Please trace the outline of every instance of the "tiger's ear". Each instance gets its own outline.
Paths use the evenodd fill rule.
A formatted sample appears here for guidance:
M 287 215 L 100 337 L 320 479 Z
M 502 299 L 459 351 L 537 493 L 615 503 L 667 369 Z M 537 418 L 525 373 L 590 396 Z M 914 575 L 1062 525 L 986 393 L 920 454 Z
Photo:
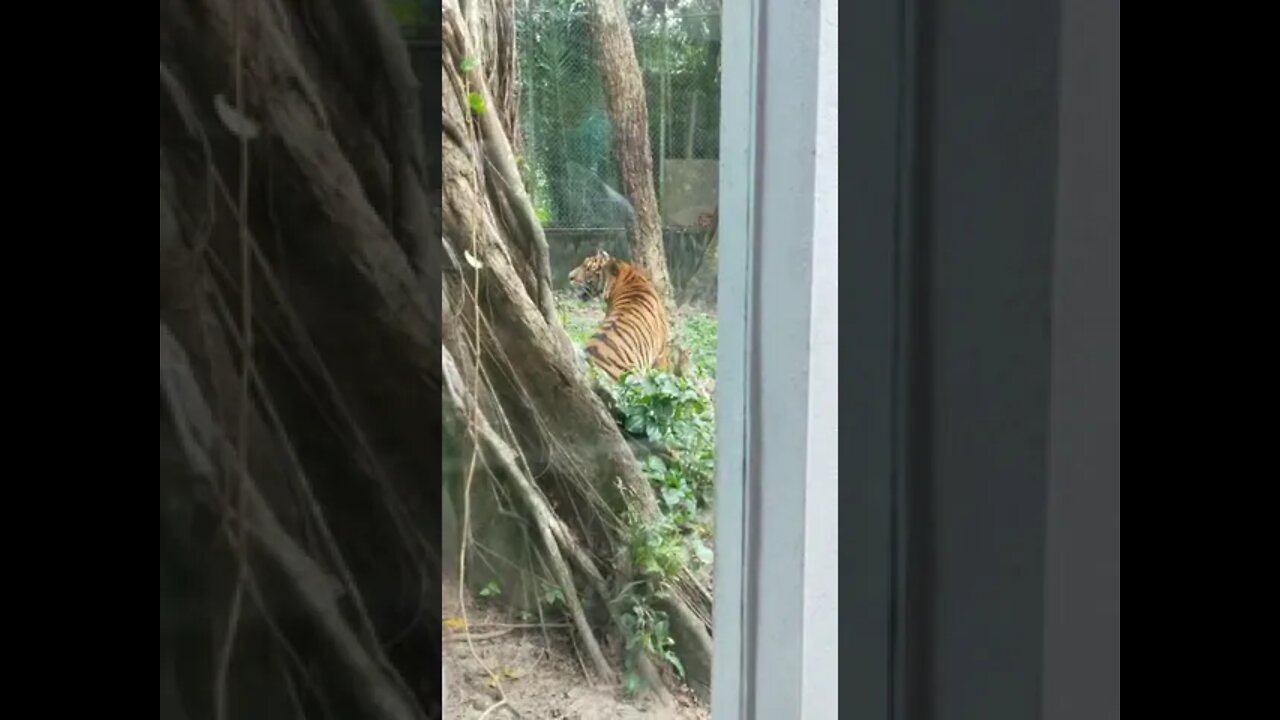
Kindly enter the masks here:
M 606 264 L 606 268 L 609 275 L 615 277 L 619 274 L 620 268 L 618 260 L 614 259 L 609 259 L 609 262 Z
M 605 259 L 611 259 L 608 253 L 602 248 L 598 248 L 598 255 Z

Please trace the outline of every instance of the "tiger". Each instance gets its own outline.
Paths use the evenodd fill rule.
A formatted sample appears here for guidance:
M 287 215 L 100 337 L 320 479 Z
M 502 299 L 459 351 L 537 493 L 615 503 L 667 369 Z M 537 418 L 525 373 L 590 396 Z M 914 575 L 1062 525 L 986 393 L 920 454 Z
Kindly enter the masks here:
M 579 299 L 585 301 L 602 296 L 606 303 L 605 319 L 585 345 L 584 352 L 589 363 L 603 372 L 616 382 L 626 372 L 652 368 L 669 372 L 672 368 L 669 350 L 670 334 L 668 319 L 663 301 L 648 277 L 637 267 L 628 262 L 614 258 L 601 249 L 586 258 L 569 273 L 570 286 Z

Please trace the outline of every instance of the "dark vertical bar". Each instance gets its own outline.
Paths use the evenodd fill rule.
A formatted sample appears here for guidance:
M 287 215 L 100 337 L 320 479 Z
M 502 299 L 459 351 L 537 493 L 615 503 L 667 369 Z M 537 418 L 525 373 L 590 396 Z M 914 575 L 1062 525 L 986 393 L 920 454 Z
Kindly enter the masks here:
M 903 131 L 906 174 L 902 186 L 899 394 L 898 573 L 895 717 L 917 720 L 1034 718 L 1040 709 L 1044 526 L 1049 440 L 1050 300 L 1056 178 L 1058 0 L 974 0 L 962 3 L 907 0 L 907 83 Z
M 410 43 L 411 61 L 421 89 L 419 103 L 423 136 L 425 189 L 427 198 L 440 198 L 442 183 L 441 115 L 442 89 L 442 37 L 441 4 L 433 0 L 421 0 L 421 16 L 424 21 Z M 438 263 L 441 255 L 437 252 L 417 252 L 419 262 L 424 264 L 419 269 L 435 317 L 441 317 L 441 268 Z M 437 565 L 433 578 L 435 586 L 425 590 L 434 593 L 437 600 L 429 605 L 438 609 L 442 592 L 443 574 L 448 564 L 449 547 L 445 520 L 451 516 L 442 506 L 435 516 L 440 518 L 441 527 L 435 531 L 440 539 L 441 562 Z M 437 474 L 431 496 L 443 504 L 443 438 L 438 434 L 423 441 L 432 443 L 438 461 L 436 465 Z M 442 638 L 437 636 L 440 653 L 435 659 L 441 663 L 440 671 L 441 683 L 435 690 L 434 701 L 440 709 L 439 718 L 447 713 L 446 680 L 443 658 Z M 427 239 L 438 249 L 440 245 L 440 222 L 430 224 L 438 236 Z M 423 673 L 422 683 L 434 686 L 434 670 Z M 436 618 L 424 618 L 438 634 L 440 625 Z M 435 413 L 442 413 L 442 398 L 437 394 L 434 406 Z M 436 428 L 442 428 L 442 417 L 436 415 Z M 438 345 L 442 339 L 437 337 L 433 340 Z
M 850 4 L 844 48 L 854 56 L 847 64 L 842 94 L 857 111 L 847 114 L 842 150 L 845 154 L 845 231 L 850 240 L 846 263 L 851 299 L 841 339 L 841 357 L 845 359 L 843 387 L 848 399 L 842 402 L 851 441 L 842 454 L 849 482 L 843 486 L 841 501 L 841 559 L 850 569 L 842 573 L 841 604 L 849 610 L 842 615 L 842 702 L 851 717 L 887 719 L 891 713 L 893 496 L 894 442 L 895 309 L 897 305 L 896 244 L 903 47 L 901 0 L 866 0 Z
M 895 272 L 897 279 L 895 317 L 894 432 L 895 466 L 893 494 L 895 592 L 893 626 L 893 719 L 898 720 L 921 720 L 933 717 L 934 558 L 932 382 L 932 282 L 930 250 L 932 244 L 933 190 L 932 168 L 934 111 L 935 4 L 933 0 L 902 0 L 900 7 L 902 30 L 900 37 L 903 72 L 897 145 L 899 156 Z
M 975 718 L 1032 718 L 1039 712 L 1045 498 L 1048 443 L 1051 260 L 1055 218 L 1058 0 L 972 0 L 937 4 L 933 178 L 935 195 L 932 231 L 933 450 L 935 583 L 933 688 L 936 720 Z
M 1083 0 L 1063 4 L 1057 231 L 1054 274 L 1052 411 L 1047 543 L 1043 720 L 1118 720 L 1120 716 L 1120 293 L 1121 232 L 1120 3 Z

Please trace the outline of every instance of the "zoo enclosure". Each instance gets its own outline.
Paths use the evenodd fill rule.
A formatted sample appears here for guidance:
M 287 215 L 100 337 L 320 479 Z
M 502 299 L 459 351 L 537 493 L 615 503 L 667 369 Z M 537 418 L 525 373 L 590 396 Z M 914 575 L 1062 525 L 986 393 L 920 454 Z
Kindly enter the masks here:
M 516 33 L 520 83 L 520 166 L 551 248 L 552 271 L 558 285 L 582 256 L 600 247 L 620 256 L 630 255 L 624 234 L 631 208 L 621 193 L 612 151 L 611 129 L 587 14 L 590 0 L 525 0 L 516 6 Z M 675 286 L 680 288 L 697 268 L 711 235 L 708 225 L 718 203 L 720 92 L 720 2 L 716 0 L 623 0 L 645 86 L 654 179 L 670 272 Z

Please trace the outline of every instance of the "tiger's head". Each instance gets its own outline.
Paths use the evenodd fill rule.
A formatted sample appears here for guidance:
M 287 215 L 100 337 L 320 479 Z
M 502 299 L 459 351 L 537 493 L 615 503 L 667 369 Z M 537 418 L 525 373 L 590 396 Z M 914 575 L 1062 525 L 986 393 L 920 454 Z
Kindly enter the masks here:
M 594 254 L 587 257 L 575 268 L 569 274 L 570 288 L 580 300 L 585 301 L 600 296 L 605 293 L 608 278 L 617 273 L 617 261 L 601 248 Z

